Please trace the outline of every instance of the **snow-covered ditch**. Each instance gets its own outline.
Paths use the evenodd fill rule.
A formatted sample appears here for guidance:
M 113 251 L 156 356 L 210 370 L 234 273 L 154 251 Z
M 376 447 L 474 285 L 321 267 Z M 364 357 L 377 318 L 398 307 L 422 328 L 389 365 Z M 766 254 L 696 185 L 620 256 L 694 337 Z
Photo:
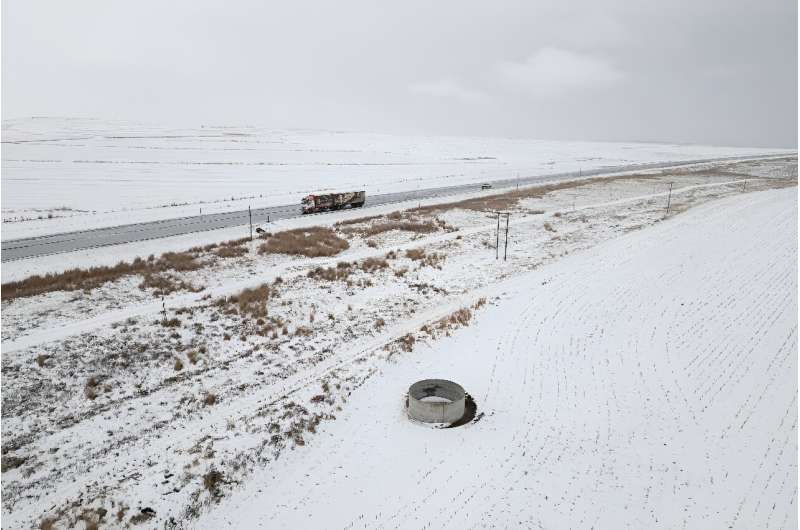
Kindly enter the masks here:
M 508 261 L 495 260 L 495 219 L 485 212 L 452 208 L 434 213 L 448 227 L 426 236 L 394 231 L 367 238 L 352 234 L 350 249 L 331 259 L 296 259 L 251 252 L 184 275 L 203 292 L 174 294 L 163 301 L 138 288 L 139 279 L 127 278 L 88 292 L 55 293 L 3 303 L 3 517 L 14 526 L 35 525 L 46 519 L 59 526 L 86 523 L 197 526 L 196 518 L 252 480 L 253 471 L 271 470 L 290 455 L 301 456 L 329 438 L 325 427 L 355 413 L 350 400 L 363 398 L 363 385 L 373 386 L 383 371 L 430 361 L 424 352 L 448 334 L 483 317 L 487 305 L 503 308 L 504 293 L 524 280 L 532 295 L 549 282 L 567 253 L 572 263 L 604 264 L 603 243 L 623 235 L 632 256 L 652 248 L 649 225 L 660 225 L 673 243 L 681 231 L 691 232 L 704 216 L 713 221 L 731 208 L 716 198 L 745 195 L 743 183 L 728 170 L 643 176 L 562 189 L 520 202 L 511 216 Z M 781 221 L 793 191 L 752 194 Z M 351 263 L 346 278 L 330 281 L 308 274 L 317 267 L 336 267 L 339 262 Z M 778 180 L 749 179 L 746 192 L 787 185 L 793 162 Z M 668 182 L 674 182 L 670 208 L 673 214 L 712 200 L 709 204 L 664 221 Z M 468 379 L 462 383 L 484 408 L 487 402 L 483 387 Z M 608 314 L 633 294 L 619 286 L 619 297 L 608 296 Z M 229 298 L 246 288 L 260 288 L 249 303 L 246 297 Z M 601 321 L 594 321 L 594 333 L 603 336 Z M 402 417 L 401 408 L 395 408 L 391 418 Z M 773 229 L 787 232 L 783 220 Z M 552 365 L 565 375 L 566 365 Z

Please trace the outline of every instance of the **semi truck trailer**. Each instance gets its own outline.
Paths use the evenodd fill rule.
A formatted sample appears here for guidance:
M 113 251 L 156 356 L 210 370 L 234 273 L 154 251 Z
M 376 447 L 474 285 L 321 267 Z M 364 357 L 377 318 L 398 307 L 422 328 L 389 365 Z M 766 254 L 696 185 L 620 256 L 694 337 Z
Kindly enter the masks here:
M 317 195 L 311 194 L 303 198 L 301 202 L 302 214 L 314 213 L 337 210 L 345 208 L 352 208 L 363 207 L 365 200 L 365 191 L 324 194 Z

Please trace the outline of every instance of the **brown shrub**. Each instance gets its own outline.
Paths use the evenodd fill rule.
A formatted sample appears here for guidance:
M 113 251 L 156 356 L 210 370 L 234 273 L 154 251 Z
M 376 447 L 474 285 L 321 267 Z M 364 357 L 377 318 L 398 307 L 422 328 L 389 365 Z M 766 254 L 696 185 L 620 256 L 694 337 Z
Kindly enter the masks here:
M 46 517 L 40 522 L 39 527 L 40 530 L 53 530 L 58 520 L 54 518 L 50 517 Z
M 267 316 L 267 301 L 277 295 L 277 290 L 273 289 L 269 284 L 265 283 L 255 288 L 248 288 L 235 295 L 232 295 L 224 299 L 222 303 L 229 306 L 238 305 L 238 311 L 242 314 L 248 314 L 254 318 L 262 318 Z
M 402 349 L 407 352 L 411 352 L 416 340 L 415 336 L 409 333 L 403 336 L 397 341 Z
M 385 325 L 385 320 L 382 318 L 377 318 L 375 322 L 374 326 L 376 329 L 380 329 L 384 327 Z
M 97 397 L 98 393 L 97 387 L 99 386 L 99 381 L 96 377 L 92 376 L 88 380 L 84 388 L 84 394 L 89 400 L 93 400 Z
M 376 241 L 372 240 L 368 240 L 367 239 L 366 244 L 369 248 L 376 248 L 378 247 L 378 243 Z
M 339 262 L 336 267 L 331 267 L 325 268 L 321 267 L 317 267 L 311 270 L 307 274 L 308 277 L 314 279 L 319 279 L 329 281 L 346 281 L 353 272 L 353 264 L 346 262 Z
M 187 353 L 187 357 L 190 363 L 192 364 L 196 364 L 198 359 L 198 352 L 196 351 L 192 350 Z
M 27 459 L 26 457 L 19 457 L 12 455 L 3 455 L 0 459 L 0 471 L 5 472 L 19 467 L 24 464 Z
M 215 255 L 221 258 L 232 258 L 239 257 L 248 253 L 249 249 L 245 246 L 223 246 L 214 251 Z
M 174 370 L 177 371 L 181 371 L 183 368 L 184 367 L 182 362 L 180 359 L 176 359 L 174 365 Z
M 544 225 L 543 224 L 545 230 L 551 232 L 556 232 L 556 230 L 549 222 L 545 222 Z
M 305 326 L 298 326 L 295 330 L 294 335 L 300 337 L 310 336 L 313 332 L 311 329 Z
M 220 485 L 226 483 L 223 473 L 213 468 L 203 476 L 203 482 L 204 488 L 210 492 L 215 497 L 221 496 Z
M 441 264 L 445 259 L 445 254 L 433 253 L 425 256 L 421 261 L 421 266 L 428 266 L 442 270 L 441 269 Z
M 215 393 L 207 392 L 204 397 L 203 399 L 203 403 L 207 406 L 211 406 L 215 405 L 218 401 L 218 397 Z
M 450 324 L 464 326 L 468 325 L 472 317 L 472 314 L 470 310 L 466 308 L 462 308 L 453 313 L 448 317 L 448 321 Z
M 179 327 L 181 324 L 181 320 L 176 317 L 174 317 L 170 319 L 161 319 L 160 324 L 164 327 L 172 328 Z
M 300 255 L 308 257 L 333 256 L 349 248 L 348 242 L 338 236 L 334 230 L 326 227 L 311 227 L 291 230 L 277 233 L 267 238 L 266 242 L 260 245 L 258 254 L 265 254 L 272 253 L 279 254 Z
M 46 366 L 46 361 L 52 356 L 45 354 L 38 354 L 36 358 L 36 362 L 39 367 L 42 368 Z
M 390 267 L 387 261 L 383 259 L 379 258 L 374 258 L 370 257 L 372 258 L 367 258 L 359 263 L 359 267 L 362 271 L 370 273 Z
M 425 251 L 422 249 L 408 249 L 405 253 L 405 257 L 415 261 L 423 259 L 425 256 Z

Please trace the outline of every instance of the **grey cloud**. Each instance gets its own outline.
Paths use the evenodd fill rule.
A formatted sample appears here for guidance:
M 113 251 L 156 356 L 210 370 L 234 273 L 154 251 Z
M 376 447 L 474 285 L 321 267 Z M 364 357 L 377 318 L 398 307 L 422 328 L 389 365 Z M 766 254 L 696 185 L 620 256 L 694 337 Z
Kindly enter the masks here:
M 2 5 L 2 117 L 37 115 L 82 116 L 144 120 L 162 123 L 229 123 L 433 134 L 522 136 L 555 139 L 642 140 L 783 147 L 797 145 L 797 2 L 792 0 L 681 0 L 653 3 L 630 0 L 597 1 L 511 0 L 495 2 L 460 0 L 386 2 L 301 0 L 289 2 L 187 0 L 120 2 L 105 1 L 7 0 Z

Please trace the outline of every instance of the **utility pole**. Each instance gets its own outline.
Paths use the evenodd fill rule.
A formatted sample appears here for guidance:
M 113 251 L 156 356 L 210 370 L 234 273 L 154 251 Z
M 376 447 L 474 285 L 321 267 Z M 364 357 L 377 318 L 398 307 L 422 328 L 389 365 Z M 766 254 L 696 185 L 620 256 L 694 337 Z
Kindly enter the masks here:
M 671 194 L 673 186 L 673 182 L 669 182 L 669 189 L 668 200 L 666 209 L 666 213 L 668 216 L 669 212 L 671 203 Z
M 509 229 L 509 225 L 510 213 L 506 213 L 506 219 L 505 238 L 504 259 L 505 262 L 507 259 L 508 233 Z
M 497 215 L 497 220 L 496 241 L 496 260 L 499 259 L 499 240 L 500 218 L 500 213 L 498 210 Z
M 251 208 L 249 205 L 248 207 L 249 222 L 250 230 L 250 241 L 254 240 L 253 239 L 253 235 L 252 216 Z
M 747 179 L 746 181 L 746 178 L 743 182 L 743 192 L 746 192 Z

